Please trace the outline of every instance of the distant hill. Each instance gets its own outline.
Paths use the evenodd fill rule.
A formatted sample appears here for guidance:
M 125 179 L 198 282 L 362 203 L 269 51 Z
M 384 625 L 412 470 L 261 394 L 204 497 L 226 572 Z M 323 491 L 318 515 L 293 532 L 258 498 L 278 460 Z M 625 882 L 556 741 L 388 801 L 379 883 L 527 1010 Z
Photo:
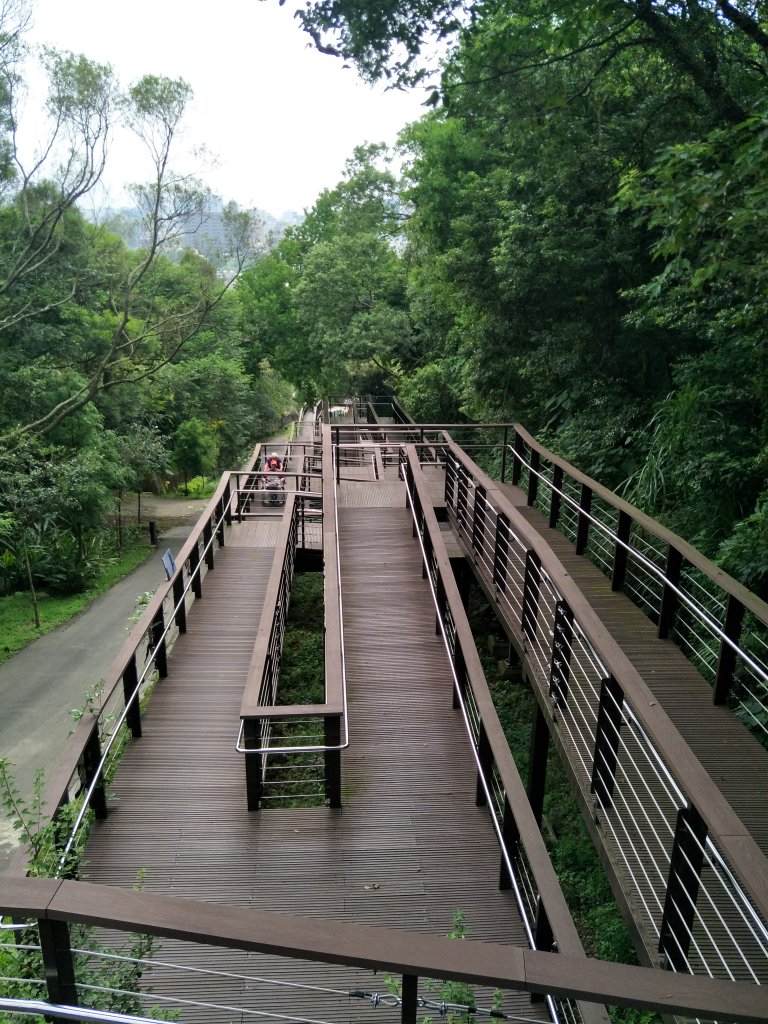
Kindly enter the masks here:
M 225 204 L 220 196 L 212 196 L 202 216 L 191 217 L 181 228 L 172 245 L 166 247 L 166 253 L 172 257 L 175 252 L 180 253 L 191 247 L 219 268 L 225 263 L 227 246 L 224 216 Z M 84 216 L 93 223 L 99 223 L 122 239 L 129 248 L 141 248 L 147 241 L 139 210 L 131 207 L 112 208 L 106 207 L 95 212 L 87 208 L 82 211 Z M 287 227 L 302 223 L 303 215 L 293 211 L 285 211 L 278 218 L 266 211 L 255 208 L 249 211 L 255 219 L 253 242 L 255 249 L 268 252 L 280 241 Z

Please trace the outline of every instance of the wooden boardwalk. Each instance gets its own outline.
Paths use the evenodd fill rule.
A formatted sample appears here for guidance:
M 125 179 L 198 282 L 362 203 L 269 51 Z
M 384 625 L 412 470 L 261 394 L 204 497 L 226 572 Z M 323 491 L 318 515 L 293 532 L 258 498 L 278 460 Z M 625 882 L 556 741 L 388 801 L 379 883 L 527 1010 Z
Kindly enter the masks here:
M 203 599 L 191 608 L 189 633 L 178 640 L 169 662 L 169 676 L 159 682 L 144 717 L 144 737 L 129 746 L 111 788 L 110 817 L 94 826 L 87 850 L 83 880 L 132 887 L 141 873 L 146 891 L 321 918 L 442 935 L 449 933 L 456 910 L 464 913 L 469 939 L 525 945 L 525 936 L 511 892 L 498 889 L 499 852 L 487 810 L 475 806 L 476 771 L 459 712 L 453 709 L 451 669 L 436 633 L 434 613 L 401 485 L 389 472 L 386 480 L 343 484 L 340 514 L 341 565 L 351 741 L 343 756 L 343 810 L 326 808 L 246 810 L 243 756 L 235 751 L 241 698 L 272 559 L 269 529 L 234 525 L 206 583 Z M 386 980 L 369 973 L 166 942 L 157 955 L 164 961 L 192 970 L 180 987 L 185 999 L 270 1013 L 337 1021 L 371 1019 L 370 1003 L 343 995 L 352 988 L 387 993 Z M 159 998 L 179 994 L 178 968 L 155 967 L 146 977 Z M 240 1009 L 223 1018 L 221 1010 L 182 1006 L 182 1020 L 199 1021 L 245 1020 Z M 504 1010 L 537 1020 L 542 1010 L 524 995 L 509 994 Z M 381 1005 L 376 1019 L 397 1020 L 400 1010 Z M 491 1006 L 492 993 L 478 991 L 477 1004 Z M 193 973 L 202 966 L 222 972 L 215 976 Z M 298 982 L 308 988 L 280 988 Z

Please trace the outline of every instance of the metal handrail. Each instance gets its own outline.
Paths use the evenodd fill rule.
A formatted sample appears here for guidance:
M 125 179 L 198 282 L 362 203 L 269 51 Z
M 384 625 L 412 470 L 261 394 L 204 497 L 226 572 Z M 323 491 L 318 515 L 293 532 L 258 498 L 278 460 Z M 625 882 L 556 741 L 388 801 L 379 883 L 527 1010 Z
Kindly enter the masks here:
M 267 755 L 271 754 L 337 752 L 347 749 L 349 745 L 348 705 L 343 631 L 342 627 L 340 638 L 342 707 L 341 714 L 344 724 L 344 739 L 338 744 L 308 744 L 250 747 L 243 746 L 243 735 L 246 722 L 246 718 L 241 718 L 235 749 L 238 753 Z M 321 717 L 335 716 L 337 711 L 322 712 L 318 710 L 322 705 L 311 705 L 312 710 L 309 714 L 305 705 L 271 705 L 268 713 L 270 718 Z M 338 534 L 338 506 L 336 486 L 334 482 L 333 508 L 334 512 L 335 555 L 337 568 L 340 565 L 340 556 Z M 341 575 L 339 570 L 337 574 L 337 594 L 340 624 L 343 621 L 341 587 Z M 247 717 L 257 718 L 264 714 L 264 708 Z M 333 477 L 335 482 L 335 466 Z
M 463 533 L 474 552 L 479 552 L 475 540 L 480 544 L 479 555 L 490 578 L 495 579 L 492 567 L 488 566 L 484 556 L 489 545 L 493 547 L 494 535 L 509 518 L 513 521 L 520 516 L 504 499 L 502 493 L 495 484 L 475 467 L 471 468 L 460 460 L 461 450 L 455 447 L 456 466 L 475 479 L 459 487 L 457 470 L 450 493 L 449 507 L 453 508 L 459 532 Z M 697 810 L 708 823 L 712 835 L 707 837 L 707 857 L 724 863 L 724 859 L 714 845 L 714 839 L 725 845 L 729 855 L 738 868 L 745 871 L 750 882 L 748 890 L 761 908 L 765 908 L 765 900 L 755 880 L 755 870 L 749 867 L 749 857 L 745 861 L 744 851 L 730 841 L 730 833 L 743 833 L 743 826 L 738 827 L 734 813 L 730 812 L 731 823 L 727 827 L 719 817 L 727 813 L 722 797 L 714 793 L 710 784 L 703 788 L 698 768 L 679 737 L 674 741 L 686 756 L 671 757 L 671 767 L 677 771 L 687 791 L 697 793 Z M 649 723 L 646 711 L 642 728 L 638 729 L 638 716 L 646 706 L 656 706 L 652 696 L 622 654 L 610 643 L 607 651 L 603 639 L 603 655 L 610 666 L 610 671 L 602 666 L 596 677 L 598 681 L 613 673 L 627 696 L 624 701 L 623 714 L 635 732 L 643 736 L 646 757 L 650 757 L 661 775 L 669 777 L 669 772 L 659 753 L 663 749 L 665 758 L 671 754 L 671 749 L 663 745 L 659 748 L 658 741 L 646 732 L 646 727 L 653 731 L 652 721 L 660 725 L 654 713 Z M 585 775 L 587 784 L 592 771 L 599 771 L 600 765 L 594 766 L 595 715 L 593 699 L 590 710 L 591 724 L 586 723 L 588 735 L 584 742 L 576 735 L 581 729 L 577 716 L 584 713 L 576 703 L 571 709 L 570 700 L 562 712 L 555 703 L 552 714 L 553 720 L 561 722 L 561 726 L 571 738 L 577 757 L 580 743 L 586 748 L 586 761 L 582 760 L 579 773 Z M 552 608 L 548 607 L 542 624 L 544 628 L 525 638 L 524 651 L 545 687 L 551 674 L 554 645 L 551 622 Z M 728 870 L 727 875 L 734 893 L 739 893 L 739 912 L 746 928 L 750 928 L 750 919 L 762 937 L 766 936 L 766 924 L 756 916 L 744 889 L 744 883 L 737 882 L 732 871 Z M 531 531 L 524 541 L 516 536 L 514 545 L 508 541 L 509 554 L 504 561 L 510 571 L 514 560 L 519 562 L 527 549 L 538 546 Z M 563 594 L 567 594 L 566 601 L 571 602 L 575 598 L 566 571 L 562 570 L 558 576 L 560 583 L 550 580 L 555 602 L 561 600 Z M 474 502 L 477 506 L 480 495 L 484 495 L 483 511 L 484 529 L 476 531 L 472 528 L 475 515 L 470 511 L 470 497 L 474 495 Z M 674 832 L 674 813 L 689 806 L 689 798 L 675 780 L 674 789 L 677 795 L 675 807 L 669 827 Z M 574 618 L 574 650 L 577 643 L 592 645 L 584 630 L 584 621 Z M 521 582 L 511 577 L 507 571 L 507 585 L 502 587 L 502 591 L 523 586 Z M 576 689 L 578 674 L 573 672 L 568 686 Z M 549 570 L 557 575 L 556 562 L 549 556 Z M 593 614 L 582 607 L 582 614 L 590 621 Z M 722 880 L 723 891 L 728 893 L 728 885 Z M 520 629 L 519 608 L 515 618 Z M 525 534 L 526 526 L 521 522 L 519 528 Z M 493 493 L 495 500 L 493 506 L 488 498 Z M 504 523 L 497 517 L 504 510 Z M 539 578 L 539 586 L 544 582 L 543 571 Z M 605 815 L 606 827 L 610 826 L 610 818 Z M 542 548 L 539 553 L 546 563 Z M 643 699 L 643 691 L 650 695 Z M 698 781 L 694 783 L 693 776 L 698 776 Z M 596 698 L 594 685 L 591 691 Z M 494 526 L 492 515 L 497 518 Z M 755 848 L 755 856 L 761 856 Z
M 532 474 L 539 478 L 550 490 L 564 500 L 579 516 L 584 518 L 597 527 L 613 542 L 627 551 L 636 561 L 640 563 L 694 612 L 697 618 L 705 623 L 710 630 L 723 642 L 729 646 L 764 682 L 768 683 L 768 669 L 753 660 L 748 653 L 723 631 L 718 622 L 713 619 L 707 609 L 670 580 L 663 570 L 649 559 L 640 551 L 624 540 L 604 522 L 580 507 L 570 494 L 558 487 L 541 472 L 524 460 L 521 454 L 515 451 L 512 446 L 508 446 L 513 456 Z

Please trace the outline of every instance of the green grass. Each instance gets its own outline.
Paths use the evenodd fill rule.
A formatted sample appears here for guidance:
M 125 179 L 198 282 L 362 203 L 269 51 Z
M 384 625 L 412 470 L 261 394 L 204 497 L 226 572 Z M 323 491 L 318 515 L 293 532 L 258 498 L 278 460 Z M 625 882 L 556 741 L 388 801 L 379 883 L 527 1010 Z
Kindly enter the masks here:
M 20 592 L 0 597 L 0 663 L 6 661 L 36 639 L 67 622 L 81 612 L 93 601 L 144 561 L 151 551 L 148 541 L 137 541 L 135 546 L 123 551 L 119 557 L 106 564 L 95 581 L 84 592 L 75 595 L 53 596 L 43 593 L 38 593 L 41 624 L 39 629 L 35 628 L 32 601 L 29 592 Z

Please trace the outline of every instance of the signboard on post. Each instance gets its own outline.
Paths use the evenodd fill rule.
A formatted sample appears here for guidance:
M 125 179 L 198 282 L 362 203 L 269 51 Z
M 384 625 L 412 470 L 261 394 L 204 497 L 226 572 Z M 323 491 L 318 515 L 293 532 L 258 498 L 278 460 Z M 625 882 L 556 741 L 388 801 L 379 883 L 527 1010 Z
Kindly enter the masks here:
M 167 549 L 163 555 L 162 559 L 166 572 L 168 580 L 170 580 L 176 571 L 175 561 L 171 549 Z

